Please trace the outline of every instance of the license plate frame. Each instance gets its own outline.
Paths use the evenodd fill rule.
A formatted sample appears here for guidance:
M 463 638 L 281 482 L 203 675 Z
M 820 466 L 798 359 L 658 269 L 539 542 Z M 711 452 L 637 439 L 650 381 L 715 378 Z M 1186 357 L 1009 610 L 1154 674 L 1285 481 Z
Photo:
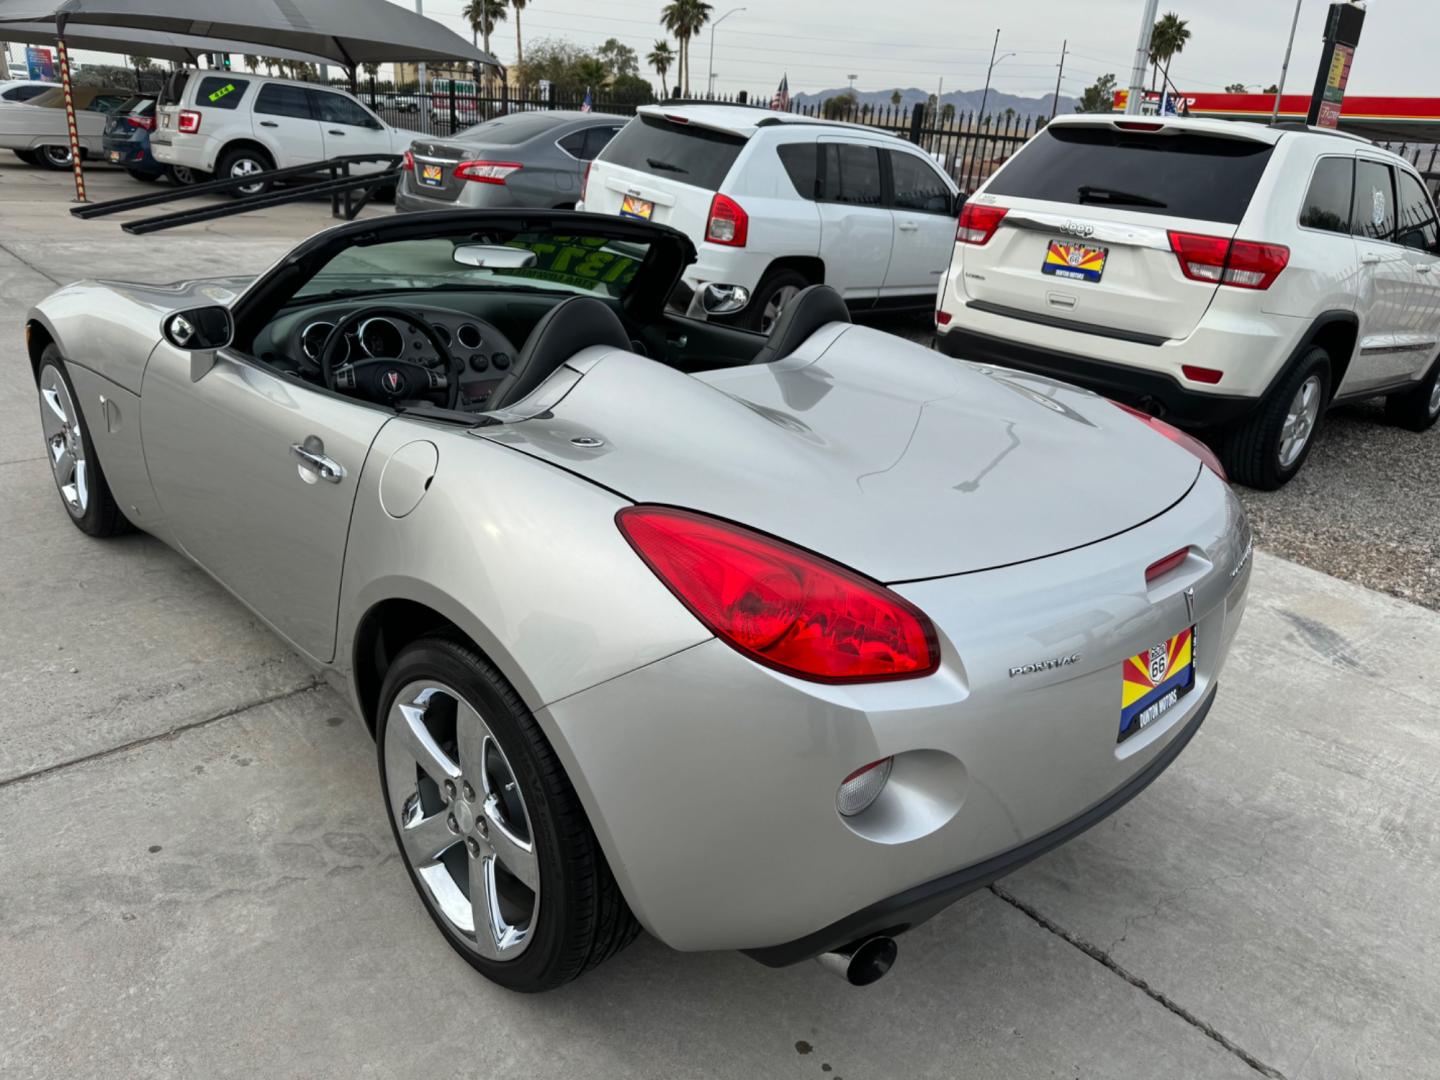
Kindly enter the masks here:
M 444 167 L 437 164 L 421 164 L 418 180 L 423 186 L 435 188 L 444 186 Z
M 653 201 L 644 199 L 637 196 L 626 194 L 622 199 L 619 216 L 632 219 L 648 221 L 652 219 L 655 205 Z
M 1041 270 L 1043 274 L 1058 277 L 1068 281 L 1100 283 L 1108 260 L 1108 248 L 1095 245 L 1053 239 L 1048 242 Z
M 1177 706 L 1195 687 L 1195 632 L 1192 626 L 1126 659 L 1122 665 L 1121 713 L 1116 743 L 1122 743 L 1152 726 Z
M 121 160 L 121 153 L 115 150 L 109 151 L 109 161 L 113 164 L 118 164 Z

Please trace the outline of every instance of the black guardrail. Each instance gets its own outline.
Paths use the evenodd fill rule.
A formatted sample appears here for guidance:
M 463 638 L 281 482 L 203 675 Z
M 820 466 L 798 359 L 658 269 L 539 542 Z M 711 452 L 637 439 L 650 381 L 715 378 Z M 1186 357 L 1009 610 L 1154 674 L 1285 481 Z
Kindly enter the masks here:
M 332 217 L 352 221 L 379 188 L 398 182 L 402 158 L 398 155 L 340 155 L 321 162 L 272 170 L 243 177 L 210 181 L 174 189 L 71 207 L 72 215 L 87 219 L 176 202 L 202 196 L 234 193 L 257 183 L 274 184 L 297 180 L 305 182 L 238 197 L 231 202 L 186 209 L 122 224 L 124 232 L 141 234 L 198 222 L 212 220 L 329 194 Z M 351 173 L 351 165 L 378 161 L 386 163 L 381 171 L 356 175 Z

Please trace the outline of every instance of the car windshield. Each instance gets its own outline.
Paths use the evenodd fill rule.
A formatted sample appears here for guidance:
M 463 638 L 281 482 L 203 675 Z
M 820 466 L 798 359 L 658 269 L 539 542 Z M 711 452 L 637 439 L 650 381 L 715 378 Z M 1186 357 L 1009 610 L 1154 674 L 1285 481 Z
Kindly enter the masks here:
M 615 299 L 625 298 L 650 250 L 649 243 L 590 236 L 531 232 L 502 236 L 490 236 L 469 231 L 445 236 L 352 246 L 336 255 L 296 292 L 295 299 L 443 289 L 468 290 L 515 290 L 584 295 Z M 503 262 L 507 260 L 485 258 L 482 250 L 498 246 L 529 251 L 534 261 L 525 267 L 479 266 L 457 260 L 457 253 L 480 251 L 479 262 Z

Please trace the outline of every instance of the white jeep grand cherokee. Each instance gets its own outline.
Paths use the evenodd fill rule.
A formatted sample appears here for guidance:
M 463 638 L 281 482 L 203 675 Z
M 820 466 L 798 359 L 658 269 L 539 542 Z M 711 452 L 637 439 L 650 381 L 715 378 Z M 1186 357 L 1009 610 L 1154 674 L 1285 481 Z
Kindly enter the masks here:
M 963 209 L 951 264 L 939 291 L 936 317 L 940 346 L 950 355 L 1042 372 L 1144 407 L 1179 425 L 1199 428 L 1215 443 L 1232 478 L 1257 488 L 1277 489 L 1301 469 L 1324 411 L 1335 403 L 1384 395 L 1391 418 L 1418 432 L 1440 419 L 1440 229 L 1433 200 L 1409 163 L 1360 139 L 1300 126 L 1118 116 L 1069 116 L 1053 121 L 980 188 Z

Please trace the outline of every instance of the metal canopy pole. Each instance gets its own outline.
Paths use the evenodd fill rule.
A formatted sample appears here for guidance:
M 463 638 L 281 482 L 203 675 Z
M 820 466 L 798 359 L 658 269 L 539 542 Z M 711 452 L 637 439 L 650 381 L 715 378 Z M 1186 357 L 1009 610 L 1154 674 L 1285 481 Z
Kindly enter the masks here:
M 1125 112 L 1132 115 L 1141 114 L 1143 105 L 1145 70 L 1149 62 L 1151 40 L 1158 10 L 1158 0 L 1146 0 L 1131 76 Z
M 1271 120 L 1272 125 L 1277 123 L 1281 106 L 1281 100 L 1285 85 L 1303 0 L 1297 0 L 1294 16 L 1275 96 Z
M 76 202 L 85 203 L 86 199 L 82 161 L 82 156 L 75 113 L 70 66 L 67 47 L 64 38 L 64 15 L 57 17 L 57 51 L 61 68 L 62 84 L 69 140 L 72 157 L 72 169 L 76 192 Z

